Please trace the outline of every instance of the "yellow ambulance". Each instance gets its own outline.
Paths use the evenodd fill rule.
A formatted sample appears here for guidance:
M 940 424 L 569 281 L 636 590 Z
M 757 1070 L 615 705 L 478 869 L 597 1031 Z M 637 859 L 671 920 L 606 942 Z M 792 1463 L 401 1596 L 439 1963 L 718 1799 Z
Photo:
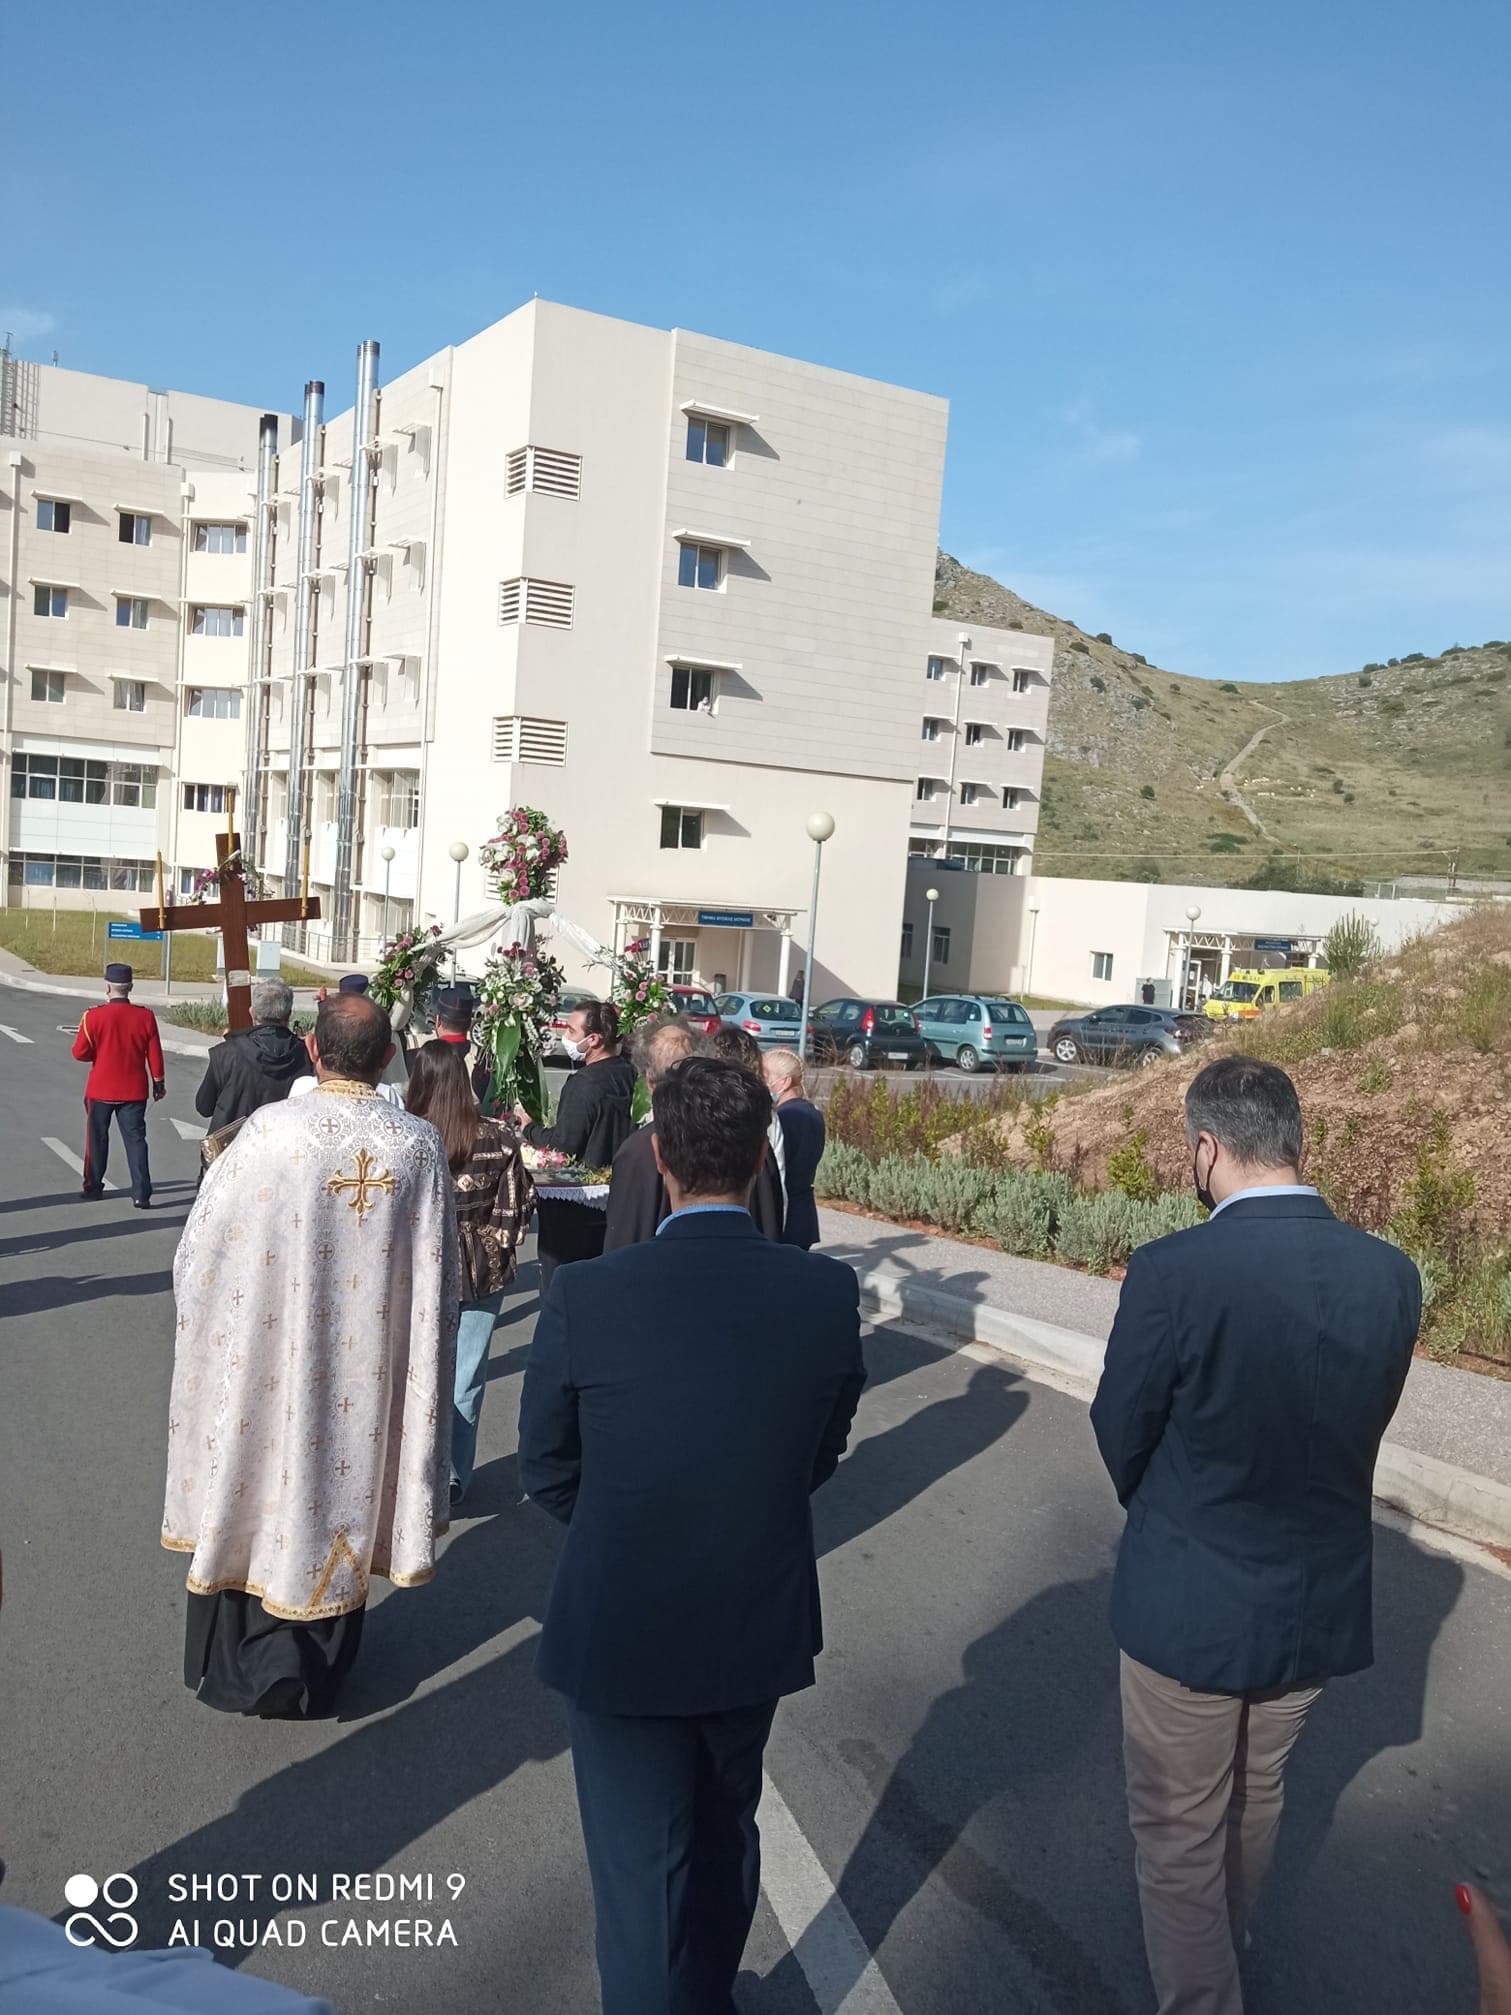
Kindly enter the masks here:
M 1224 984 L 1211 995 L 1205 1005 L 1206 1017 L 1216 1021 L 1254 1018 L 1269 1008 L 1287 1002 L 1306 998 L 1330 983 L 1331 973 L 1321 968 L 1284 968 L 1275 970 L 1235 969 Z

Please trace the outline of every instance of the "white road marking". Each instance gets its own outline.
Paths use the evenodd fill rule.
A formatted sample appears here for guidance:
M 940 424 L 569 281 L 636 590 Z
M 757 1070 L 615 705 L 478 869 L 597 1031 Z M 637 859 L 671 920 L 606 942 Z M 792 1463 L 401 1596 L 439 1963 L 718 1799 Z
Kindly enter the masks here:
M 53 1137 L 42 1137 L 42 1144 L 50 1149 L 81 1178 L 84 1174 L 84 1162 L 59 1140 Z M 102 1186 L 106 1191 L 114 1191 L 118 1186 L 105 1179 Z
M 206 1128 L 180 1119 L 175 1116 L 170 1116 L 172 1126 L 184 1140 L 202 1141 L 206 1136 Z
M 17 1043 L 29 1045 L 33 1044 L 33 1039 L 6 1025 L 0 1024 L 0 1033 Z
M 767 1773 L 757 1819 L 762 1840 L 762 1888 L 814 1996 L 821 2015 L 901 2015 L 901 2009 L 821 1863 Z

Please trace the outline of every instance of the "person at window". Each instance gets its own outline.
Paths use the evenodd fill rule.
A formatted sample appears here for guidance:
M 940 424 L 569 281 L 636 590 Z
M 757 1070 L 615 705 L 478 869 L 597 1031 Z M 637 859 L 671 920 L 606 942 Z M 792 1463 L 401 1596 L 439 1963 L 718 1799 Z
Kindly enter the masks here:
M 456 1506 L 465 1496 L 473 1477 L 478 1427 L 491 1339 L 506 1288 L 515 1278 L 517 1249 L 534 1208 L 534 1192 L 513 1131 L 501 1121 L 482 1117 L 469 1077 L 462 1047 L 435 1038 L 418 1049 L 411 1064 L 407 1096 L 407 1111 L 430 1122 L 442 1136 L 453 1181 L 462 1274 L 462 1304 L 457 1338 L 450 1466 L 450 1502 Z
M 775 1103 L 775 1115 L 782 1132 L 785 1149 L 786 1213 L 782 1237 L 784 1242 L 808 1251 L 819 1242 L 820 1230 L 813 1182 L 825 1147 L 826 1131 L 823 1113 L 806 1096 L 803 1065 L 797 1053 L 787 1048 L 770 1051 L 763 1057 L 764 1078 Z
M 632 1106 L 636 1075 L 633 1065 L 620 1051 L 618 1010 L 611 1003 L 591 1002 L 573 1010 L 567 1021 L 562 1044 L 570 1061 L 580 1066 L 563 1083 L 553 1124 L 534 1123 L 522 1106 L 516 1106 L 514 1116 L 523 1138 L 534 1148 L 558 1151 L 580 1166 L 595 1170 L 608 1168 L 633 1129 Z M 537 1221 L 542 1288 L 548 1284 L 558 1266 L 600 1255 L 604 1249 L 605 1213 L 578 1203 L 541 1197 Z
M 208 1054 L 205 1076 L 195 1096 L 196 1109 L 208 1122 L 212 1137 L 267 1104 L 287 1098 L 295 1080 L 315 1076 L 307 1046 L 290 1031 L 294 991 L 281 979 L 265 978 L 253 983 L 250 998 L 252 1028 L 230 1031 Z

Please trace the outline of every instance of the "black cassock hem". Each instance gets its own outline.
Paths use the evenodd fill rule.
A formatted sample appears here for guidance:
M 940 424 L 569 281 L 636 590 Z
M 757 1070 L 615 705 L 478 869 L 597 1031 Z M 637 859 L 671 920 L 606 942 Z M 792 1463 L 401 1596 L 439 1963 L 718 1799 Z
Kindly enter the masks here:
M 219 1711 L 270 1718 L 305 1719 L 330 1713 L 340 1687 L 355 1661 L 362 1636 L 364 1608 L 306 1624 L 271 1615 L 259 1598 L 238 1590 L 221 1590 L 211 1594 L 188 1593 L 183 1679 L 199 1700 Z

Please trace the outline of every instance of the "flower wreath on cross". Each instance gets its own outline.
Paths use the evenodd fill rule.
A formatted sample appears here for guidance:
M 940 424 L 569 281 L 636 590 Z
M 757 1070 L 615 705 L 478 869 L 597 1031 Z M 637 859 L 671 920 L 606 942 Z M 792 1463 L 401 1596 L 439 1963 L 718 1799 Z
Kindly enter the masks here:
M 195 904 L 213 903 L 219 900 L 223 881 L 229 876 L 240 876 L 247 896 L 250 900 L 260 900 L 270 895 L 270 884 L 241 848 L 237 849 L 216 866 L 194 871 L 189 900 Z

